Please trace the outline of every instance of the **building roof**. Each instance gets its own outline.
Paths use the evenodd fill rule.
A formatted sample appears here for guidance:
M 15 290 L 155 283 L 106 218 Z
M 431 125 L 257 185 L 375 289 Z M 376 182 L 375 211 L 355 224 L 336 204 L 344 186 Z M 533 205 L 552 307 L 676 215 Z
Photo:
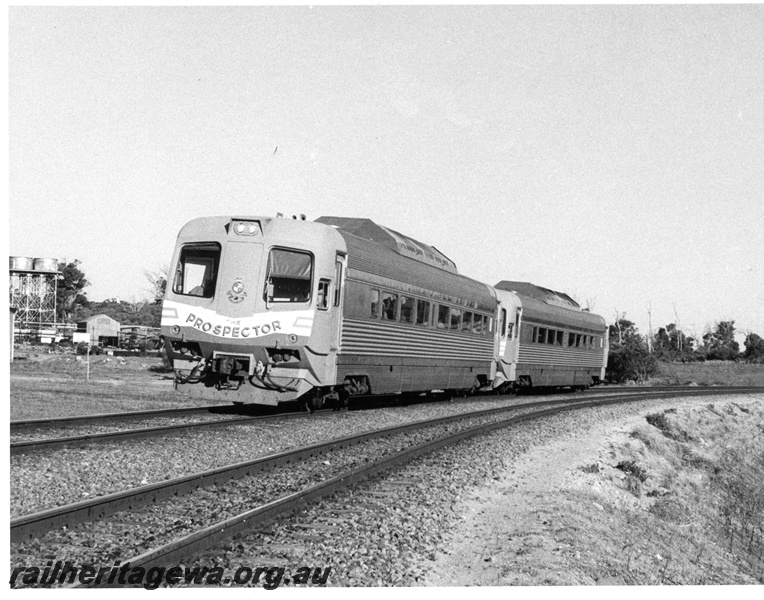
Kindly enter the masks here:
M 81 322 L 87 323 L 99 318 L 107 318 L 111 321 L 118 323 L 115 319 L 104 313 L 98 313 L 100 314 L 93 315 L 82 321 Z

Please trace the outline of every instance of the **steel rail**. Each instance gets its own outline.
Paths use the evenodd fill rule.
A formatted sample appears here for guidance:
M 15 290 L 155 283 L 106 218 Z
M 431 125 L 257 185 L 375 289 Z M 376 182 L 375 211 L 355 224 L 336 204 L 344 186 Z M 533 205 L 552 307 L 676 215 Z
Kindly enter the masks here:
M 36 427 L 57 426 L 69 426 L 87 424 L 95 422 L 136 419 L 158 416 L 174 415 L 183 416 L 196 413 L 211 412 L 215 409 L 220 410 L 230 409 L 228 405 L 212 405 L 203 407 L 190 407 L 163 409 L 155 409 L 144 411 L 133 411 L 65 417 L 46 418 L 11 421 L 10 426 L 11 432 L 17 430 Z
M 454 433 L 450 433 L 401 451 L 371 463 L 357 467 L 334 477 L 214 524 L 169 543 L 147 551 L 122 563 L 129 564 L 131 568 L 177 564 L 180 559 L 188 559 L 196 552 L 209 548 L 213 544 L 259 525 L 263 525 L 279 515 L 290 512 L 311 501 L 329 495 L 381 472 L 420 456 L 479 434 L 484 434 L 499 428 L 568 411 L 599 406 L 645 401 L 645 394 L 638 394 L 573 402 L 568 401 L 562 405 L 470 427 Z M 538 404 L 554 404 L 554 400 Z
M 308 417 L 309 413 L 282 413 L 280 414 L 248 417 L 244 416 L 234 418 L 192 422 L 145 428 L 114 431 L 56 438 L 50 438 L 35 440 L 23 440 L 10 443 L 10 455 L 17 455 L 39 450 L 50 450 L 75 446 L 79 447 L 96 443 L 117 442 L 200 428 L 209 427 L 223 427 L 237 424 L 250 423 L 254 421 L 264 421 Z
M 123 510 L 130 510 L 194 491 L 220 482 L 249 476 L 280 466 L 372 440 L 404 432 L 413 429 L 446 423 L 467 418 L 477 417 L 528 408 L 566 404 L 579 404 L 586 401 L 567 398 L 527 403 L 462 413 L 434 419 L 428 419 L 352 435 L 204 471 L 169 480 L 161 481 L 18 517 L 11 520 L 11 542 L 17 542 L 34 538 L 54 528 L 102 518 Z M 648 394 L 620 394 L 612 400 L 634 399 L 641 400 L 665 397 L 667 393 Z M 708 390 L 672 392 L 670 396 L 703 395 L 719 394 Z M 591 401 L 601 402 L 601 399 Z M 757 389 L 750 392 L 762 391 Z

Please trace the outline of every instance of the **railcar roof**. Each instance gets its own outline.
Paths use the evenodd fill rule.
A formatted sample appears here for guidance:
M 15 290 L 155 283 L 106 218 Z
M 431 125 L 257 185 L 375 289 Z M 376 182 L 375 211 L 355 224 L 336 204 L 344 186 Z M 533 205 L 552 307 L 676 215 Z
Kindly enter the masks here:
M 519 295 L 535 299 L 550 305 L 557 306 L 574 310 L 581 310 L 581 306 L 566 294 L 532 284 L 528 282 L 500 281 L 495 287 L 502 290 L 514 292 Z
M 494 286 L 498 289 L 514 292 L 520 297 L 523 308 L 523 318 L 553 326 L 573 327 L 601 334 L 606 327 L 605 318 L 581 309 L 579 305 L 566 294 L 545 288 L 526 282 L 503 281 Z
M 315 222 L 336 227 L 340 231 L 371 241 L 381 244 L 394 250 L 399 254 L 453 273 L 458 273 L 455 263 L 435 248 L 364 218 L 333 217 L 326 216 L 318 218 Z

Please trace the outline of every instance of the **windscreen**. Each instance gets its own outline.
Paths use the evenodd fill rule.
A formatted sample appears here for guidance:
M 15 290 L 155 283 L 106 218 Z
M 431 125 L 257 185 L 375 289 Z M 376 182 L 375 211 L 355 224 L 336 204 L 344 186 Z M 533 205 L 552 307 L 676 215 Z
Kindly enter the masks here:
M 196 243 L 194 244 L 187 244 L 182 247 L 173 282 L 173 292 L 178 294 L 211 298 L 214 293 L 215 283 L 217 275 L 221 249 L 218 243 Z
M 266 280 L 266 297 L 269 302 L 306 302 L 310 299 L 313 259 L 311 255 L 307 253 L 293 250 L 273 248 L 269 253 Z

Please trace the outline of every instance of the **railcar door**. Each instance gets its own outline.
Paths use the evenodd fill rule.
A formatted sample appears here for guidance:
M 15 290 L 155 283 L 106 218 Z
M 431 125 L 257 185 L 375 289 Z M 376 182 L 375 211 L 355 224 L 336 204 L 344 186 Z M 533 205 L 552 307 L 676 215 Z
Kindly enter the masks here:
M 345 282 L 345 278 L 347 263 L 347 256 L 344 254 L 337 253 L 335 263 L 335 270 L 334 287 L 332 295 L 332 302 L 333 306 L 332 315 L 332 337 L 331 350 L 333 351 L 336 365 L 336 355 L 341 352 L 340 343 L 342 331 L 342 317 L 344 300 Z
M 521 304 L 518 296 L 513 293 L 502 290 L 495 290 L 500 303 L 498 329 L 499 343 L 497 367 L 498 371 L 497 375 L 507 382 L 516 381 L 516 370 L 519 352 L 519 332 Z

